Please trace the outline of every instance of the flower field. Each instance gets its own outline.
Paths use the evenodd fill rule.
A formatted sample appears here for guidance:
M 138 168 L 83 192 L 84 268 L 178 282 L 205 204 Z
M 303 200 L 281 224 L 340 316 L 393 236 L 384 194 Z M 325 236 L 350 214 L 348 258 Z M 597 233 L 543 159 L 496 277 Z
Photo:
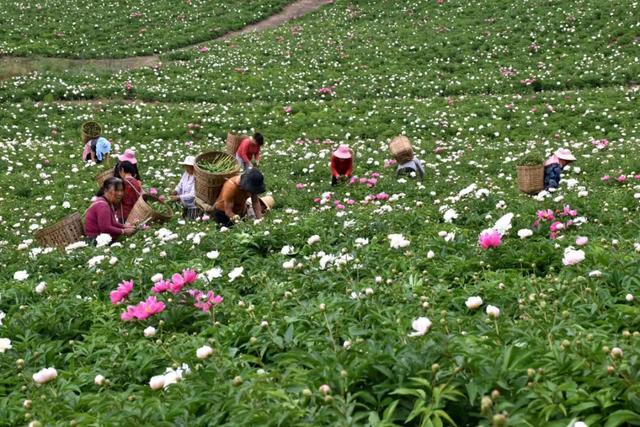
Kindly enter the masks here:
M 615 426 L 640 425 L 640 221 L 640 87 L 639 3 L 586 0 L 506 2 L 338 0 L 318 11 L 273 30 L 179 51 L 169 50 L 192 42 L 177 37 L 214 37 L 282 8 L 286 2 L 238 1 L 214 33 L 161 27 L 190 4 L 158 1 L 144 9 L 160 31 L 141 44 L 126 38 L 140 30 L 127 9 L 120 14 L 117 38 L 106 41 L 91 32 L 69 32 L 66 44 L 29 45 L 0 29 L 0 44 L 7 53 L 82 56 L 84 37 L 96 45 L 95 58 L 163 50 L 163 66 L 115 73 L 41 72 L 0 81 L 0 379 L 0 425 L 226 425 Z M 181 177 L 180 159 L 212 149 L 223 150 L 227 132 L 265 134 L 261 170 L 277 206 L 260 221 L 246 221 L 221 232 L 210 218 L 186 222 L 176 217 L 109 246 L 74 245 L 62 251 L 40 247 L 33 233 L 74 212 L 84 213 L 97 189 L 95 177 L 103 167 L 82 163 L 79 129 L 87 120 L 98 120 L 117 151 L 136 150 L 144 186 L 167 196 Z M 530 195 L 517 191 L 516 164 L 531 152 L 547 156 L 560 147 L 570 148 L 578 160 L 564 170 L 559 190 Z M 408 135 L 427 172 L 423 181 L 397 176 L 387 143 L 397 134 Z M 354 180 L 332 188 L 328 166 L 331 150 L 346 142 L 355 152 Z M 25 20 L 37 11 L 8 9 L 0 13 Z M 205 14 L 228 2 L 195 2 Z M 110 6 L 106 2 L 93 12 L 106 23 Z M 32 39 L 44 28 L 22 30 Z M 45 1 L 41 13 L 54 20 Z

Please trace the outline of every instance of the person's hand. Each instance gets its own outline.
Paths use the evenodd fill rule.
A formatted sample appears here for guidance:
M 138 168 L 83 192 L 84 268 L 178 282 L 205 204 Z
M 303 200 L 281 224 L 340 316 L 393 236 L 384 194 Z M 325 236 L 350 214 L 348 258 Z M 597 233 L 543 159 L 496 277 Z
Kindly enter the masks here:
M 179 199 L 180 198 L 176 195 L 171 195 L 170 197 L 172 201 L 178 201 Z
M 241 218 L 238 214 L 234 215 L 231 219 L 232 222 L 236 223 L 240 221 L 241 219 Z
M 130 226 L 125 226 L 125 227 L 123 230 L 122 234 L 126 236 L 129 236 L 135 233 L 136 229 Z

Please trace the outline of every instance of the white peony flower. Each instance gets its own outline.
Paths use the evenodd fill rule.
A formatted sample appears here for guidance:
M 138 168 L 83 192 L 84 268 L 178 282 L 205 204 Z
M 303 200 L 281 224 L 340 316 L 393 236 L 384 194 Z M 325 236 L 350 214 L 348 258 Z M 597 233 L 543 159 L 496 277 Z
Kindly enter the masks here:
M 244 268 L 242 267 L 235 267 L 229 274 L 228 272 L 229 281 L 232 282 L 239 277 L 242 277 L 243 275 Z
M 144 329 L 143 334 L 144 332 L 144 336 L 149 338 L 155 336 L 156 334 L 156 328 L 155 328 L 152 326 L 148 326 L 148 327 Z
M 295 250 L 293 246 L 287 245 L 283 247 L 282 246 L 281 253 L 283 255 L 289 255 L 293 254 Z
M 492 305 L 488 305 L 486 308 L 486 312 L 489 317 L 493 318 L 497 318 L 500 316 L 500 312 L 499 308 Z
M 29 276 L 29 274 L 24 270 L 20 271 L 16 271 L 14 274 L 14 280 L 18 281 L 22 281 L 26 280 Z
M 214 279 L 222 277 L 222 269 L 217 267 L 212 269 L 205 271 L 204 274 L 207 279 L 207 280 L 211 281 Z
M 197 358 L 201 359 L 205 359 L 209 357 L 213 352 L 213 349 L 209 346 L 205 345 L 197 349 L 196 354 Z
M 99 386 L 101 386 L 103 385 L 105 381 L 105 377 L 103 375 L 99 374 L 95 376 L 94 383 Z
M 283 269 L 293 269 L 295 266 L 295 259 L 293 258 L 288 261 L 285 262 L 284 261 L 282 265 Z
M 575 251 L 573 247 L 569 247 L 565 249 L 563 259 L 563 264 L 567 266 L 573 265 L 577 264 L 581 262 L 585 259 L 585 252 L 581 250 L 576 250 Z
M 207 253 L 206 255 L 208 259 L 213 260 L 217 259 L 219 256 L 219 251 L 215 250 Z
M 55 368 L 51 367 L 49 368 L 45 368 L 34 374 L 32 377 L 35 382 L 41 384 L 46 383 L 53 380 L 57 377 L 57 372 Z
M 433 259 L 435 257 L 435 253 L 431 250 L 430 249 L 427 253 L 427 259 Z
M 530 229 L 520 229 L 517 233 L 518 237 L 519 237 L 522 239 L 528 238 L 529 237 L 533 235 L 533 231 Z
M 163 388 L 165 384 L 165 379 L 164 375 L 158 375 L 152 377 L 149 382 L 149 385 L 151 389 L 156 390 Z
M 319 235 L 312 235 L 312 236 L 308 238 L 307 243 L 308 245 L 312 245 L 320 241 L 321 240 Z
M 11 340 L 7 338 L 0 338 L 0 353 L 3 353 L 7 350 L 12 348 Z
M 628 302 L 632 302 L 634 299 L 634 295 L 630 294 L 628 294 L 625 296 L 625 300 Z
M 96 238 L 96 246 L 99 247 L 105 246 L 110 244 L 112 240 L 112 238 L 109 234 L 105 233 L 100 233 Z
M 154 283 L 161 281 L 163 279 L 163 275 L 161 273 L 157 273 L 151 277 L 151 281 Z
M 432 323 L 428 318 L 424 317 L 419 317 L 412 322 L 412 327 L 415 331 L 409 334 L 410 337 L 422 336 L 426 334 L 430 330 Z
M 450 223 L 454 220 L 458 218 L 458 213 L 453 209 L 449 209 L 443 214 L 443 218 L 446 223 Z
M 390 234 L 389 233 L 388 238 L 390 240 L 390 244 L 391 248 L 396 249 L 404 248 L 410 245 L 410 240 L 406 240 L 402 234 Z
M 472 296 L 467 299 L 465 303 L 466 305 L 469 309 L 474 310 L 481 306 L 483 302 L 482 298 L 478 296 Z
M 589 273 L 589 277 L 595 278 L 600 277 L 602 276 L 602 272 L 598 270 L 594 270 Z

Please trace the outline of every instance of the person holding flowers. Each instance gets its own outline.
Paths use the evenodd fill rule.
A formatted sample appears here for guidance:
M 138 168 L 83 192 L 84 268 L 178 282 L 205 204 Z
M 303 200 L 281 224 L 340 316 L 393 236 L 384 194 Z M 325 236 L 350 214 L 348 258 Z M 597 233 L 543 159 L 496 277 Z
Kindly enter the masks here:
M 563 148 L 557 150 L 554 154 L 547 159 L 544 164 L 544 189 L 556 188 L 559 186 L 562 170 L 567 164 L 576 160 L 569 149 Z
M 96 197 L 92 204 L 86 212 L 85 217 L 85 234 L 90 241 L 95 242 L 96 237 L 101 234 L 109 234 L 113 240 L 117 239 L 120 235 L 132 235 L 135 231 L 135 227 L 128 225 L 124 225 L 118 222 L 115 207 L 120 203 L 123 196 L 123 182 L 120 178 L 112 177 L 105 180 Z
M 347 144 L 341 144 L 332 154 L 330 166 L 332 177 L 332 186 L 337 185 L 339 179 L 343 177 L 348 178 L 352 175 L 353 169 L 353 153 Z
M 231 178 L 225 182 L 214 206 L 214 218 L 219 225 L 229 227 L 246 215 L 247 211 L 246 199 L 251 198 L 251 202 L 255 215 L 256 219 L 261 219 L 263 215 L 261 206 L 258 195 L 266 191 L 263 174 L 257 169 L 253 168 L 247 170 L 241 175 Z

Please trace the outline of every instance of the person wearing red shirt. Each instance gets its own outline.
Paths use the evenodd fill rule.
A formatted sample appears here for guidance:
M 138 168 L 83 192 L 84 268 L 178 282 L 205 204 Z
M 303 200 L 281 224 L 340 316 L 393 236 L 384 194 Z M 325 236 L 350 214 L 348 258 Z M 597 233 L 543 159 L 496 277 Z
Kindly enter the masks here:
M 119 173 L 120 177 L 123 181 L 124 193 L 121 201 L 119 215 L 119 220 L 121 223 L 125 223 L 134 206 L 142 194 L 142 190 L 140 181 L 134 178 L 136 171 L 135 165 L 127 161 L 124 161 L 119 164 Z
M 347 144 L 341 144 L 338 149 L 333 152 L 331 159 L 330 165 L 332 176 L 332 184 L 333 186 L 337 185 L 339 178 L 343 176 L 347 178 L 352 175 L 353 167 L 353 153 Z
M 236 158 L 238 162 L 243 169 L 247 169 L 252 167 L 252 161 L 255 161 L 255 165 L 259 167 L 260 157 L 260 150 L 264 142 L 264 138 L 262 134 L 256 132 L 252 138 L 248 138 L 248 137 L 241 141 L 236 151 Z
M 120 224 L 117 220 L 114 205 L 118 204 L 121 200 L 123 195 L 123 183 L 120 178 L 112 177 L 104 181 L 102 186 L 96 195 L 96 198 L 86 213 L 85 218 L 85 235 L 93 242 L 98 235 L 105 233 L 110 235 L 114 240 L 121 235 L 130 235 L 135 232 L 135 228 L 131 226 Z

